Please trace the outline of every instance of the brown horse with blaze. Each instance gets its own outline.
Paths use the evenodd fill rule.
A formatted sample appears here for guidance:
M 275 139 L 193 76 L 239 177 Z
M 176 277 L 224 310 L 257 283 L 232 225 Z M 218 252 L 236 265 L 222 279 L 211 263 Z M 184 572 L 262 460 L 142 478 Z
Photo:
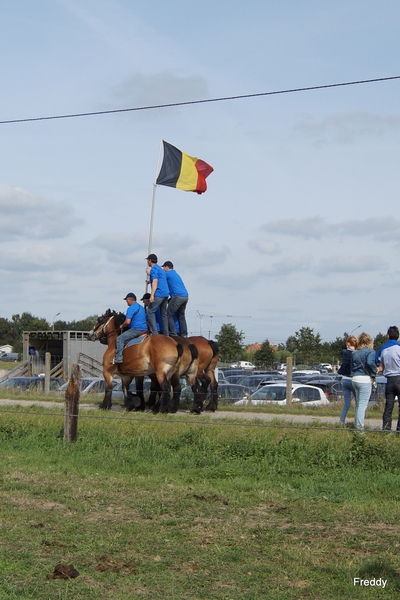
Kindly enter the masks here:
M 99 408 L 110 409 L 112 404 L 112 383 L 114 374 L 118 374 L 121 379 L 124 393 L 124 405 L 127 410 L 144 409 L 143 384 L 144 375 L 154 376 L 160 389 L 160 412 L 171 412 L 170 384 L 171 378 L 179 368 L 183 352 L 183 346 L 172 339 L 163 335 L 144 336 L 143 341 L 126 347 L 123 352 L 123 364 L 112 364 L 115 353 L 115 344 L 119 329 L 125 319 L 125 315 L 108 309 L 105 314 L 98 318 L 97 322 L 89 334 L 89 339 L 93 341 L 99 340 L 108 346 L 103 357 L 103 374 L 106 385 L 105 397 Z M 136 389 L 141 402 L 137 404 L 133 396 L 129 391 L 129 385 L 135 376 L 142 384 L 142 389 Z

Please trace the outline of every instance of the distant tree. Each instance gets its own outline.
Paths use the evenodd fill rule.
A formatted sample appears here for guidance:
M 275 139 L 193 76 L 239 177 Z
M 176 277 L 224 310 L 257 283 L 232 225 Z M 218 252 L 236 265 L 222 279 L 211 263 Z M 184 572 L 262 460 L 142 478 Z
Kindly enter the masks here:
M 292 335 L 293 336 L 289 336 L 287 340 L 286 339 L 285 349 L 291 353 L 293 353 L 296 349 L 296 337 Z
M 218 343 L 221 360 L 225 362 L 229 362 L 241 357 L 244 348 L 243 341 L 245 336 L 243 331 L 238 331 L 234 325 L 229 323 L 222 325 L 219 333 L 215 336 Z
M 97 315 L 93 315 L 77 321 L 74 320 L 69 322 L 60 320 L 54 322 L 54 329 L 58 331 L 90 331 L 93 327 L 97 320 L 98 316 Z
M 384 344 L 388 341 L 387 335 L 380 332 L 375 336 L 373 344 L 374 349 L 377 350 Z
M 261 349 L 254 351 L 254 361 L 257 366 L 263 367 L 267 367 L 271 366 L 274 361 L 275 355 L 274 351 L 271 347 L 269 340 L 267 339 L 261 344 Z
M 346 332 L 345 331 L 342 337 L 336 337 L 336 339 L 330 344 L 331 346 L 331 350 L 332 356 L 334 356 L 340 361 L 342 357 L 342 350 L 346 348 L 346 341 L 349 336 L 350 335 Z
M 313 328 L 307 327 L 302 327 L 299 331 L 295 332 L 295 350 L 298 361 L 300 360 L 306 364 L 313 364 L 317 359 L 321 350 L 321 337 L 319 333 L 314 334 Z
M 14 346 L 18 338 L 18 332 L 16 328 L 14 323 L 10 322 L 7 318 L 0 318 L 0 345 L 11 344 L 9 345 Z

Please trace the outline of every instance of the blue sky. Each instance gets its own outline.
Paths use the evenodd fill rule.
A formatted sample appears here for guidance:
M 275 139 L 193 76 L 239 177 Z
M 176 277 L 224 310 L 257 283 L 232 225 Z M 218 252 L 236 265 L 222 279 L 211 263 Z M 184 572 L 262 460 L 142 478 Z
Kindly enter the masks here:
M 0 180 L 1 314 L 4 318 L 27 310 L 50 321 L 57 312 L 65 320 L 80 319 L 110 307 L 122 311 L 127 291 L 143 294 L 153 186 L 161 138 L 212 165 L 215 170 L 208 179 L 208 191 L 201 196 L 164 187 L 157 187 L 152 249 L 162 261 L 171 259 L 189 289 L 188 321 L 191 332 L 216 335 L 222 323 L 231 322 L 246 334 L 246 342 L 263 341 L 282 342 L 302 326 L 313 327 L 326 341 L 360 326 L 373 335 L 398 322 L 398 296 L 400 292 L 399 138 L 400 128 L 399 80 L 355 86 L 163 109 L 67 119 L 1 125 Z M 398 75 L 400 5 L 394 1 L 305 2 L 207 1 L 200 3 L 122 0 L 37 0 L 18 0 L 4 4 L 0 33 L 2 94 L 0 100 L 0 120 L 90 112 L 263 92 Z

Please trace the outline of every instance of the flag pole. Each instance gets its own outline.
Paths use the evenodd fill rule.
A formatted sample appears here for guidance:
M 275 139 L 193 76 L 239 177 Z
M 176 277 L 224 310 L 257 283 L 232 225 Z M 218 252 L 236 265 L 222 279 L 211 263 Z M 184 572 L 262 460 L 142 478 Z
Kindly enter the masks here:
M 148 248 L 148 256 L 151 252 L 152 246 L 153 230 L 154 220 L 155 204 L 157 184 L 156 183 L 160 163 L 161 149 L 163 140 L 161 138 L 159 148 L 157 164 L 154 183 L 153 184 L 153 189 L 151 209 L 150 225 L 149 229 Z M 147 292 L 148 284 L 146 281 L 145 293 Z

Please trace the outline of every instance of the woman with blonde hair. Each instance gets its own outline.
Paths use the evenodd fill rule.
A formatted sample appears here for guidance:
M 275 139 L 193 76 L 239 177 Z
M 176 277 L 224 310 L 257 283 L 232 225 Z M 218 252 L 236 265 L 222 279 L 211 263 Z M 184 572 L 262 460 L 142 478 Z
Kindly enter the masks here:
M 371 336 L 363 331 L 359 336 L 357 342 L 357 349 L 353 351 L 351 358 L 351 370 L 352 382 L 355 393 L 355 425 L 356 429 L 362 432 L 364 431 L 364 422 L 365 414 L 371 394 L 372 388 L 372 382 L 375 378 L 377 369 L 375 361 L 375 353 Z
M 351 375 L 351 359 L 353 351 L 357 348 L 357 338 L 353 336 L 349 336 L 346 341 L 346 349 L 342 349 L 342 364 L 337 373 L 343 376 L 341 380 L 344 400 L 344 405 L 340 417 L 340 424 L 344 426 L 347 414 L 350 408 L 352 394 L 355 399 L 355 391 L 353 387 Z

